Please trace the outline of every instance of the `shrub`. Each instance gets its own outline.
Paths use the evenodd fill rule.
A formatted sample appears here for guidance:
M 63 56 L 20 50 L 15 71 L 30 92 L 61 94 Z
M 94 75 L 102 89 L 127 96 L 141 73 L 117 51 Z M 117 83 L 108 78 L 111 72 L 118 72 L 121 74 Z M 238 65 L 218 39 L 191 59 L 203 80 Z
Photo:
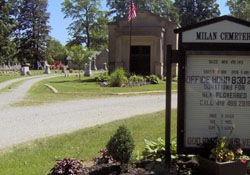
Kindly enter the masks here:
M 128 81 L 134 83 L 140 83 L 145 81 L 145 79 L 141 76 L 135 75 L 131 75 L 133 76 L 130 76 Z
M 107 72 L 105 73 L 103 73 L 96 77 L 95 76 L 95 81 L 98 82 L 106 82 L 110 81 L 110 77 Z
M 62 160 L 57 161 L 57 164 L 53 167 L 48 175 L 77 175 L 83 172 L 83 169 L 84 167 L 82 163 L 83 162 L 82 160 L 78 160 L 71 158 L 65 158 Z
M 94 162 L 96 165 L 103 164 L 112 163 L 114 161 L 112 157 L 109 153 L 107 149 L 100 149 L 99 154 L 100 152 L 100 157 L 94 158 Z
M 149 75 L 151 76 L 146 76 L 146 81 L 151 83 L 152 84 L 158 84 L 159 82 L 159 78 L 155 75 Z
M 134 142 L 134 141 L 129 130 L 123 125 L 122 126 L 121 125 L 113 136 L 111 136 L 111 137 L 107 144 L 107 149 L 110 154 L 113 158 L 115 160 L 120 162 L 121 164 L 128 163 L 131 157 L 134 147 L 135 147 Z
M 115 87 L 120 87 L 126 83 L 127 81 L 127 77 L 126 77 L 124 69 L 120 68 L 116 69 L 112 74 L 111 72 L 110 78 L 111 76 L 110 82 L 110 86 Z

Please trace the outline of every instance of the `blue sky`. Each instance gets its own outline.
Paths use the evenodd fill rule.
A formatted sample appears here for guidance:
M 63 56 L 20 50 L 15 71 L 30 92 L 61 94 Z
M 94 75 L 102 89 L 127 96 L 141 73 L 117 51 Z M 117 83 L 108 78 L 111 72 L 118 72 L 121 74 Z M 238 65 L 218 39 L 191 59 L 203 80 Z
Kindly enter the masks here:
M 68 36 L 67 27 L 70 23 L 70 19 L 64 19 L 64 15 L 61 11 L 61 3 L 64 1 L 62 0 L 48 0 L 48 11 L 50 14 L 50 23 L 49 23 L 52 28 L 50 35 L 55 39 L 59 40 L 63 45 L 66 44 L 67 40 L 71 39 L 70 38 L 70 36 Z M 227 0 L 217 0 L 217 4 L 218 2 L 220 5 L 221 15 L 225 15 L 229 14 L 229 11 L 227 6 L 225 6 Z M 106 2 L 107 1 L 101 0 L 102 5 L 105 6 Z

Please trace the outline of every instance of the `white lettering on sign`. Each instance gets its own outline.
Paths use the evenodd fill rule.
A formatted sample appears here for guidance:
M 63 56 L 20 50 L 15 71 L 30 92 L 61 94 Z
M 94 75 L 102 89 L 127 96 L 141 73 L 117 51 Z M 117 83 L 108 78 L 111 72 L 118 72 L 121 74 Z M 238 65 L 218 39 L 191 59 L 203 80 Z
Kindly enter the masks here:
M 218 127 L 221 132 L 221 134 L 227 136 L 232 129 L 234 124 L 236 127 L 233 133 L 233 138 L 236 138 L 244 148 L 250 148 L 250 115 L 249 117 L 250 111 L 250 56 L 235 55 L 188 55 L 186 59 L 185 90 L 185 147 L 198 147 L 202 142 L 208 138 L 216 137 L 218 132 Z

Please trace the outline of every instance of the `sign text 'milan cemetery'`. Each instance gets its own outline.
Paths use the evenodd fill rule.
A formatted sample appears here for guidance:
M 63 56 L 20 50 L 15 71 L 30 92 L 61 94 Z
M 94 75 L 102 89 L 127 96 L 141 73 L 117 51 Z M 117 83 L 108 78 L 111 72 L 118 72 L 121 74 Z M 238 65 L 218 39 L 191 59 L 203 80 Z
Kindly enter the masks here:
M 250 23 L 227 16 L 223 16 L 198 25 L 179 29 L 176 31 L 180 36 L 180 41 L 179 50 L 181 53 L 180 70 L 179 75 L 181 87 L 178 91 L 179 99 L 178 104 L 179 112 L 178 121 L 182 121 L 178 128 L 178 139 L 181 139 L 182 146 L 186 149 L 200 147 L 203 141 L 209 138 L 216 137 L 219 131 L 223 135 L 228 135 L 235 125 L 232 138 L 239 142 L 243 148 L 250 149 L 250 51 Z

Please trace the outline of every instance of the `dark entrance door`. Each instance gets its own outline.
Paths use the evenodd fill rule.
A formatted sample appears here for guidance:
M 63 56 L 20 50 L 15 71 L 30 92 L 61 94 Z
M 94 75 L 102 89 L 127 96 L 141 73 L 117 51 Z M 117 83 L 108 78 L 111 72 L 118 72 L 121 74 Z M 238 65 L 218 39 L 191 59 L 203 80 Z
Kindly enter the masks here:
M 150 46 L 131 46 L 131 50 L 130 67 L 130 73 L 133 74 L 133 73 L 137 75 L 150 75 Z

